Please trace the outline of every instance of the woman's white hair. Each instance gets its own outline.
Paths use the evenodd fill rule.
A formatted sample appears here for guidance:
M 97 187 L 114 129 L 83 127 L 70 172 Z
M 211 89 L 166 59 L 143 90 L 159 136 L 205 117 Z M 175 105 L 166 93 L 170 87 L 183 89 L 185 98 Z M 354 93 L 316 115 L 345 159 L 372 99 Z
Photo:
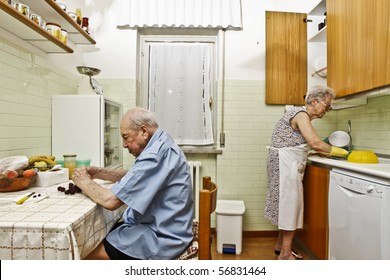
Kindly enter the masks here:
M 316 86 L 314 86 L 310 88 L 305 96 L 305 103 L 310 105 L 313 100 L 325 100 L 327 96 L 328 98 L 329 96 L 332 100 L 333 99 L 337 96 L 336 95 L 333 89 L 329 87 L 320 85 Z

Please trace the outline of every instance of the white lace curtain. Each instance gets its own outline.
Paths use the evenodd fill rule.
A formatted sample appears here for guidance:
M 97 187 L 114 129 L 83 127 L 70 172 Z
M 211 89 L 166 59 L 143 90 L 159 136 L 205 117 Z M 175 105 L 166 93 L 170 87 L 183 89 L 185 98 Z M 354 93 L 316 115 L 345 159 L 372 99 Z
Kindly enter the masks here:
M 242 30 L 241 0 L 120 0 L 117 23 L 117 27 L 121 29 L 134 29 L 148 27 L 185 27 L 208 28 L 216 28 L 230 30 Z
M 169 133 L 175 140 L 177 144 L 184 145 L 205 145 L 214 144 L 212 128 L 211 113 L 209 105 L 210 97 L 210 72 L 209 49 L 207 43 L 153 43 L 150 48 L 149 85 L 149 109 L 155 113 L 161 127 Z

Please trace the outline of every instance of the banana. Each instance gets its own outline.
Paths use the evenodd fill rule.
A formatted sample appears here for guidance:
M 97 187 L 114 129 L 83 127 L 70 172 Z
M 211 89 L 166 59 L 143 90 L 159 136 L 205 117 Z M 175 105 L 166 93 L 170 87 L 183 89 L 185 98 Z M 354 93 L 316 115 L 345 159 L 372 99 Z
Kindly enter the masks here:
M 43 161 L 47 163 L 47 165 L 54 165 L 56 164 L 54 156 L 43 155 L 39 155 L 37 156 L 33 156 L 29 158 L 29 165 L 32 166 L 33 166 L 35 162 L 38 162 Z
M 34 163 L 34 167 L 38 168 L 41 171 L 46 171 L 48 166 L 46 162 L 44 161 L 37 161 L 35 162 Z

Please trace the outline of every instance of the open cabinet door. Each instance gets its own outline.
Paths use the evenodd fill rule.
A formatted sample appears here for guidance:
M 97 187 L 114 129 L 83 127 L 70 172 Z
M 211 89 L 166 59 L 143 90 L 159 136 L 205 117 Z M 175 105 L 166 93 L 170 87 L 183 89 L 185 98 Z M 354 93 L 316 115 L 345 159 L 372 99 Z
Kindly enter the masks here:
M 300 105 L 304 105 L 304 96 L 307 90 L 307 25 L 305 21 L 307 15 L 303 13 L 291 13 L 266 11 L 266 104 L 285 105 L 283 104 Z
M 332 0 L 327 0 L 327 19 L 328 75 L 327 79 L 328 85 L 334 89 L 338 97 L 347 96 L 385 86 L 390 85 L 390 0 L 346 0 L 342 1 Z

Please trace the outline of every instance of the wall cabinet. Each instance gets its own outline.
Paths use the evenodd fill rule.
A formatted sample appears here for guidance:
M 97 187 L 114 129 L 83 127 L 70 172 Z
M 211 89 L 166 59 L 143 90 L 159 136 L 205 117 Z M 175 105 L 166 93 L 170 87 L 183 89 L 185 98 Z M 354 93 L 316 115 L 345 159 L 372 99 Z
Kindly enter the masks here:
M 266 11 L 266 99 L 265 104 L 283 104 L 304 105 L 304 96 L 307 90 L 307 26 L 304 20 L 307 14 L 297 13 L 291 13 Z
M 284 15 L 277 17 L 277 21 L 271 21 L 269 17 L 274 17 L 279 12 L 267 12 L 266 21 L 266 104 L 302 104 L 296 101 L 306 92 L 306 88 L 319 84 L 328 85 L 334 89 L 337 96 L 334 108 L 338 109 L 367 104 L 367 97 L 359 94 L 376 89 L 384 89 L 390 85 L 390 35 L 389 31 L 390 21 L 390 1 L 386 0 L 373 1 L 369 0 L 322 0 L 307 14 L 307 23 L 302 22 L 302 18 L 294 17 L 295 13 L 280 13 Z M 307 49 L 307 59 L 290 52 L 291 46 L 299 46 Z M 289 26 L 299 31 L 301 24 L 307 25 L 307 33 L 306 37 L 291 33 Z M 322 76 L 315 72 L 321 69 L 321 65 L 327 67 L 326 74 Z M 326 26 L 318 31 L 318 24 L 326 18 Z M 299 71 L 303 67 L 307 67 L 307 72 Z M 306 79 L 306 86 L 302 85 L 302 80 Z
M 72 53 L 73 49 L 50 34 L 45 30 L 4 1 L 0 1 L 0 26 L 11 33 L 48 53 Z M 76 44 L 96 44 L 96 41 L 76 22 L 53 0 L 23 0 L 23 3 L 29 6 L 32 11 L 42 17 L 47 22 L 53 22 L 59 24 L 63 29 L 67 30 L 69 40 Z
M 323 260 L 328 259 L 328 196 L 329 174 L 329 169 L 312 165 L 307 165 L 303 182 L 304 190 L 304 226 L 302 230 L 298 230 L 295 239 L 310 255 L 314 255 L 314 257 Z
M 337 0 L 327 0 L 327 4 L 328 30 L 327 34 L 328 56 L 328 85 L 336 91 L 338 97 L 345 96 L 385 86 L 390 84 L 390 34 L 389 30 L 390 22 L 390 1 L 386 0 L 345 0 L 341 1 Z

